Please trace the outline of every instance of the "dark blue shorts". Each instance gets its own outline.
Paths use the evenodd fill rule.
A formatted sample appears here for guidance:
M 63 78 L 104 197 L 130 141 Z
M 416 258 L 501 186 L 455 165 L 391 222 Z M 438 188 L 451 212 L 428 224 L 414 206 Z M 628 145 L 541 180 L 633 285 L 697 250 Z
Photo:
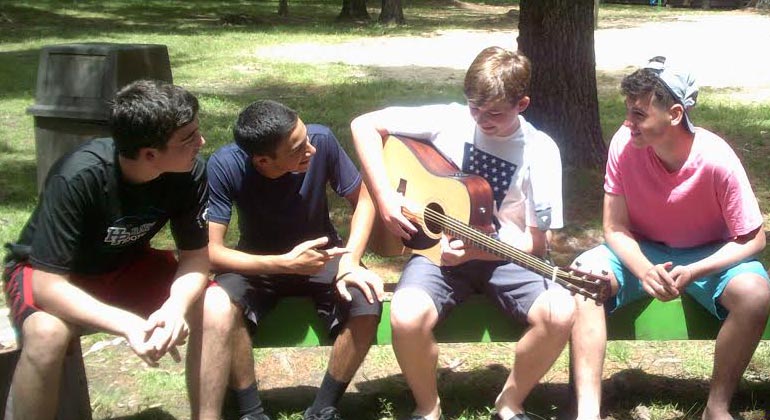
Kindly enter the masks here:
M 439 267 L 423 256 L 415 255 L 406 264 L 396 290 L 414 288 L 422 290 L 430 296 L 439 314 L 439 320 L 445 318 L 452 309 L 473 294 L 482 293 L 488 296 L 496 306 L 515 320 L 521 323 L 527 324 L 527 315 L 534 301 L 545 291 L 552 288 L 564 290 L 561 286 L 542 276 L 511 263 L 496 261 L 484 261 L 476 260 L 452 267 Z
M 313 298 L 318 316 L 326 323 L 331 337 L 336 336 L 349 318 L 361 316 L 381 316 L 382 304 L 375 299 L 374 303 L 369 303 L 362 291 L 356 287 L 347 287 L 353 300 L 347 303 L 337 292 L 334 281 L 338 269 L 339 259 L 337 258 L 327 263 L 322 271 L 313 276 L 291 275 L 266 275 L 246 276 L 236 273 L 225 273 L 217 275 L 213 281 L 227 292 L 231 300 L 243 308 L 244 315 L 254 326 L 275 307 L 280 298 L 294 296 L 305 296 Z

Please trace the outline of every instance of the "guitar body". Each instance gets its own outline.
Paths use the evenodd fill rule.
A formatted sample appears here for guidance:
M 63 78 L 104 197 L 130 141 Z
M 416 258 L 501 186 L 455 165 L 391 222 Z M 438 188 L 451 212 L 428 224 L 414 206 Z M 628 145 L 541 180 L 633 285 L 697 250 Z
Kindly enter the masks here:
M 388 179 L 392 187 L 406 198 L 406 208 L 402 208 L 402 213 L 418 227 L 419 232 L 403 243 L 399 238 L 389 233 L 378 216 L 370 240 L 370 250 L 386 257 L 401 254 L 408 250 L 427 257 L 436 265 L 441 265 L 441 248 L 439 242 L 443 231 L 469 244 L 559 283 L 573 294 L 579 294 L 600 303 L 605 301 L 611 294 L 610 281 L 605 273 L 598 274 L 583 272 L 573 268 L 556 267 L 541 259 L 516 248 L 489 235 L 493 231 L 493 197 L 490 185 L 480 176 L 464 174 L 429 143 L 409 138 L 390 136 L 385 140 L 384 157 Z
M 410 138 L 391 136 L 386 139 L 384 146 L 384 158 L 391 186 L 404 195 L 408 202 L 413 203 L 420 208 L 429 208 L 487 232 L 493 231 L 493 195 L 488 183 L 480 176 L 464 174 L 436 150 L 431 144 Z M 412 220 L 420 231 L 400 246 L 394 246 L 394 237 L 382 226 L 375 227 L 371 243 L 373 250 L 381 255 L 392 255 L 404 252 L 406 247 L 416 253 L 425 256 L 439 266 L 441 251 L 439 241 L 442 234 L 442 228 L 425 221 L 420 216 Z M 382 234 L 387 232 L 390 238 L 382 238 Z M 382 224 L 378 216 L 377 223 Z

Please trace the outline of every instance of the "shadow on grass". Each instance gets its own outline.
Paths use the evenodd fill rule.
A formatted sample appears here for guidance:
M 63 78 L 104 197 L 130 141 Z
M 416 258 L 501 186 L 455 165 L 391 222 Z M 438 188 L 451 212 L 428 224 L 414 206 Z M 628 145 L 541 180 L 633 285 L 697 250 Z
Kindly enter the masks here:
M 129 416 L 113 417 L 107 419 L 116 420 L 176 420 L 177 418 L 165 411 L 159 408 L 150 408 Z
M 447 419 L 463 418 L 486 419 L 497 395 L 502 387 L 508 375 L 509 369 L 499 364 L 493 364 L 486 367 L 464 372 L 455 372 L 448 369 L 440 369 L 438 373 L 438 386 L 442 401 L 442 409 Z M 401 374 L 351 384 L 349 390 L 341 400 L 339 408 L 344 418 L 367 420 L 377 420 L 383 418 L 402 418 L 408 416 L 414 407 L 414 400 Z M 278 388 L 261 391 L 262 400 L 270 413 L 279 413 L 288 415 L 301 412 L 311 404 L 317 391 L 316 387 L 302 386 L 300 387 Z M 567 384 L 549 383 L 538 385 L 530 395 L 527 405 L 530 411 L 545 418 L 551 418 L 557 414 L 557 407 L 566 402 L 567 392 Z M 231 419 L 233 414 L 231 410 L 225 418 Z
M 634 411 L 641 407 L 664 412 L 656 418 L 667 419 L 699 419 L 708 394 L 709 380 L 676 378 L 646 373 L 638 369 L 627 369 L 618 372 L 603 382 L 603 415 L 618 419 L 634 418 Z M 506 379 L 510 369 L 502 365 L 494 364 L 471 371 L 455 372 L 442 368 L 438 373 L 438 384 L 444 413 L 447 419 L 467 418 L 476 419 L 485 419 Z M 409 415 L 414 406 L 414 402 L 402 374 L 352 384 L 339 405 L 343 417 L 364 420 L 377 420 L 383 418 L 401 418 Z M 526 401 L 526 407 L 532 418 L 560 419 L 575 418 L 570 405 L 570 384 L 557 382 L 537 384 Z M 260 392 L 267 411 L 277 418 L 279 413 L 288 417 L 302 412 L 312 403 L 318 388 L 309 386 L 267 389 Z M 747 419 L 770 418 L 770 382 L 744 382 L 733 399 L 732 411 Z M 231 407 L 226 412 L 225 419 L 238 418 Z
M 709 388 L 709 380 L 687 379 L 671 377 L 647 373 L 639 369 L 625 369 L 614 374 L 602 383 L 603 395 L 603 415 L 610 415 L 616 418 L 625 418 L 638 406 L 663 406 L 676 407 L 670 418 L 699 419 L 707 399 Z M 731 408 L 733 413 L 752 413 L 744 418 L 767 419 L 770 412 L 770 381 L 743 381 L 738 391 L 733 397 Z
M 290 4 L 289 16 L 277 16 L 277 2 L 209 0 L 182 2 L 113 0 L 104 2 L 62 2 L 54 0 L 26 1 L 21 0 L 0 3 L 0 35 L 5 42 L 21 42 L 45 37 L 72 38 L 130 35 L 148 35 L 175 32 L 194 32 L 200 34 L 215 35 L 226 32 L 260 32 L 287 31 L 319 35 L 326 34 L 352 33 L 361 36 L 401 33 L 419 34 L 424 31 L 450 27 L 472 29 L 517 28 L 518 18 L 515 13 L 510 14 L 475 10 L 447 0 L 419 0 L 412 3 L 405 9 L 408 25 L 386 26 L 377 24 L 377 13 L 372 13 L 370 21 L 337 21 L 341 3 L 337 0 L 316 0 Z

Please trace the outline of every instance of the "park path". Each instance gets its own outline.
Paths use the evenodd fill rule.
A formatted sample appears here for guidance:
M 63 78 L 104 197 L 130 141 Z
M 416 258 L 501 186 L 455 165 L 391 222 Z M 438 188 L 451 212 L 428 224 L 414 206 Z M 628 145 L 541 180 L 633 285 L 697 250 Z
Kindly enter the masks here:
M 684 63 L 695 71 L 700 85 L 718 88 L 734 88 L 744 90 L 742 100 L 764 100 L 770 98 L 770 47 L 770 16 L 740 11 L 725 11 L 702 15 L 684 14 L 674 20 L 657 22 L 623 22 L 622 27 L 599 29 L 595 33 L 597 71 L 615 75 L 642 64 L 652 56 L 663 55 Z M 486 46 L 495 45 L 511 49 L 516 48 L 517 29 L 496 31 L 452 30 L 440 31 L 422 37 L 406 36 L 363 38 L 337 44 L 296 43 L 255 49 L 254 54 L 261 57 L 297 62 L 314 63 L 341 63 L 362 66 L 375 75 L 400 79 L 439 78 L 450 80 L 460 77 L 477 53 Z

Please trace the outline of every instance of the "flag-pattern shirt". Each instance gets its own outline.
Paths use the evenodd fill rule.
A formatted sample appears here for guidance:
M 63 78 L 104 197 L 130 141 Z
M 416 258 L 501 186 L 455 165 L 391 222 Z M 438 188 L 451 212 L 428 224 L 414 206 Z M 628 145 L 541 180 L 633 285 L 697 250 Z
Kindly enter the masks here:
M 563 228 L 561 161 L 558 148 L 551 138 L 528 123 L 523 117 L 519 116 L 520 128 L 510 136 L 504 138 L 489 136 L 478 129 L 466 106 L 458 103 L 413 107 L 390 107 L 378 112 L 378 121 L 390 134 L 406 136 L 430 141 L 447 157 L 465 172 L 479 175 L 486 179 L 492 188 L 496 205 L 494 214 L 500 225 L 498 234 L 501 240 L 512 243 L 515 236 L 525 231 L 528 226 L 538 226 L 536 208 L 550 207 L 550 229 Z

